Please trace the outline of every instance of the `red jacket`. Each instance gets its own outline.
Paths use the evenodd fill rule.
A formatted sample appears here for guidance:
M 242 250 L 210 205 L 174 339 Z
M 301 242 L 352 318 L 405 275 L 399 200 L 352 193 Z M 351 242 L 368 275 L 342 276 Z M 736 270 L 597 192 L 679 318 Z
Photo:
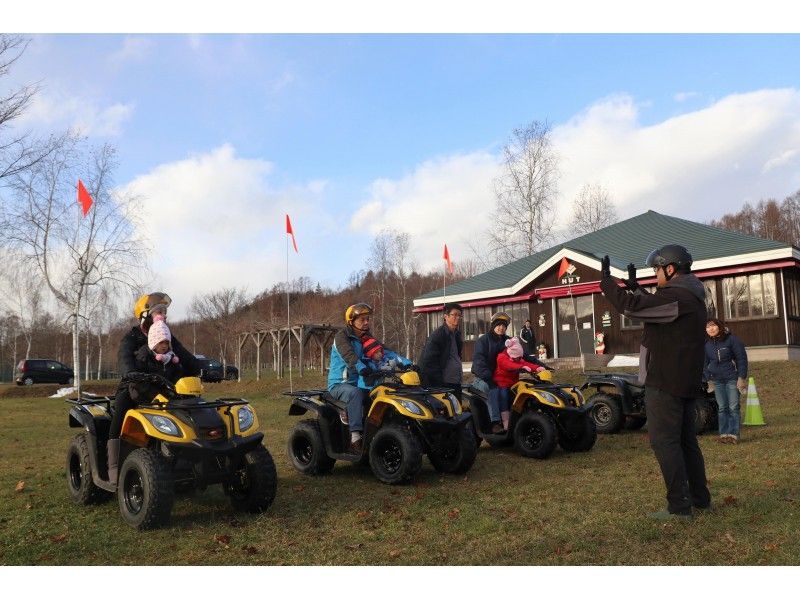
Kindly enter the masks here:
M 527 361 L 521 358 L 517 360 L 512 359 L 505 350 L 498 354 L 497 359 L 497 366 L 493 375 L 493 379 L 499 387 L 509 388 L 519 381 L 519 372 L 523 366 L 528 366 L 532 372 L 537 372 L 544 368 L 538 365 Z

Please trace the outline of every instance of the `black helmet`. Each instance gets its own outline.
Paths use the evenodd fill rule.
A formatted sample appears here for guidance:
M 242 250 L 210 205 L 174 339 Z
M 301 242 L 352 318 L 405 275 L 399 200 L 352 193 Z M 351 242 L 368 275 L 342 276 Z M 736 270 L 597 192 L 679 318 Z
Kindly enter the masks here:
M 646 265 L 652 267 L 665 267 L 672 263 L 678 271 L 689 272 L 693 260 L 691 255 L 686 248 L 680 245 L 667 245 L 651 252 L 646 259 Z

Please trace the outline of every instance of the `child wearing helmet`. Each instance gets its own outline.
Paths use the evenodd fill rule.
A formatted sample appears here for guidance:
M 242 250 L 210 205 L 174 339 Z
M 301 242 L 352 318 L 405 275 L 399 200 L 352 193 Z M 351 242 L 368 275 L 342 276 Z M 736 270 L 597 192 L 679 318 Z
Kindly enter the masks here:
M 524 359 L 524 351 L 522 345 L 517 337 L 512 337 L 505 341 L 506 349 L 497 355 L 496 366 L 493 378 L 498 388 L 498 401 L 503 430 L 507 431 L 509 426 L 510 406 L 510 388 L 519 381 L 519 371 L 538 373 L 546 368 Z

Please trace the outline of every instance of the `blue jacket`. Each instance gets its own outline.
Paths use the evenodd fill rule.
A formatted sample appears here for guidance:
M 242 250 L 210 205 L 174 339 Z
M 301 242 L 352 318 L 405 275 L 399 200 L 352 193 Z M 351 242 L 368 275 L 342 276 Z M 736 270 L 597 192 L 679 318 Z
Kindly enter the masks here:
M 364 356 L 362 343 L 359 336 L 352 327 L 347 326 L 336 333 L 331 350 L 328 383 L 328 390 L 332 389 L 336 384 L 346 383 L 363 388 L 372 388 L 365 384 L 361 376 L 362 374 L 377 371 L 371 366 L 372 360 Z M 406 366 L 410 361 L 384 346 L 384 359 L 394 359 Z
M 725 382 L 739 378 L 747 378 L 748 362 L 745 346 L 739 338 L 731 333 L 721 339 L 707 339 L 705 346 L 704 376 L 706 380 L 718 382 Z

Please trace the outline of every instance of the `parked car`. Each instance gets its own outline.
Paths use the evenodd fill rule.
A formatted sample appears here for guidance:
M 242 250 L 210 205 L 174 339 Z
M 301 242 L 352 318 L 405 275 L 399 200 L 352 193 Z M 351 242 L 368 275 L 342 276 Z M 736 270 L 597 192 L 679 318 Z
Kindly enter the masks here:
M 19 385 L 30 385 L 36 383 L 44 383 L 73 384 L 74 380 L 74 373 L 73 369 L 58 361 L 47 359 L 25 359 L 20 361 L 17 367 L 18 371 L 15 382 Z
M 203 382 L 212 382 L 217 383 L 222 381 L 225 376 L 225 371 L 221 362 L 217 360 L 208 358 L 203 355 L 194 355 L 200 363 L 201 371 L 200 377 Z
M 237 367 L 230 365 L 225 365 L 225 380 L 238 380 L 239 376 L 239 371 Z

